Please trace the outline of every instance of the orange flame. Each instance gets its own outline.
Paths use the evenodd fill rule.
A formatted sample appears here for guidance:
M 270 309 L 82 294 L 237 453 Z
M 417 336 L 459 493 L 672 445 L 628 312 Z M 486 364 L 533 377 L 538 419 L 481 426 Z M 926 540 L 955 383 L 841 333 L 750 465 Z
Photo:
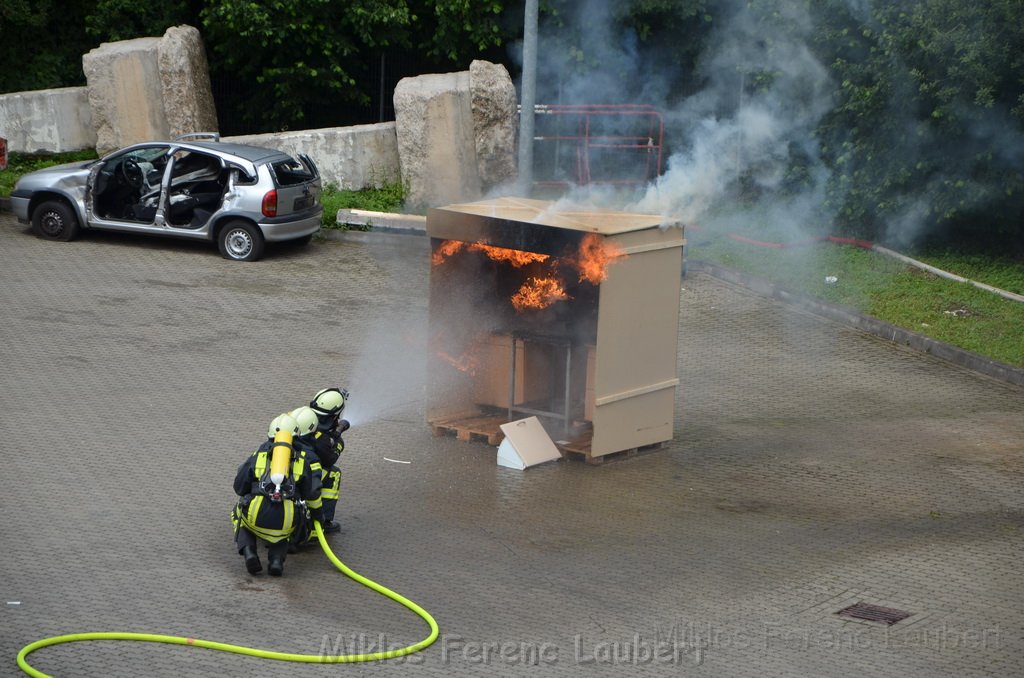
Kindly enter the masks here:
M 599 284 L 607 279 L 607 266 L 620 256 L 625 256 L 621 247 L 614 243 L 605 240 L 592 233 L 584 236 L 580 244 L 575 263 L 579 270 L 579 282 L 585 281 L 595 285 Z
M 527 308 L 536 309 L 544 309 L 556 302 L 570 298 L 562 286 L 561 282 L 555 277 L 530 277 L 511 298 L 512 305 L 518 312 Z
M 438 351 L 437 355 L 457 369 L 470 375 L 475 376 L 479 361 L 478 356 L 472 352 L 466 353 L 458 357 L 453 356 L 445 351 Z
M 447 240 L 442 242 L 432 256 L 432 263 L 439 266 L 448 257 L 459 251 L 466 243 L 454 240 Z
M 549 259 L 549 255 L 487 245 L 481 242 L 469 244 L 461 241 L 447 240 L 441 243 L 432 256 L 432 264 L 437 265 L 442 263 L 449 257 L 466 247 L 470 250 L 483 252 L 493 261 L 508 263 L 517 268 L 533 263 L 543 262 Z
M 517 268 L 533 263 L 543 262 L 549 259 L 549 255 L 530 252 L 519 250 L 490 246 L 479 242 L 472 245 L 471 249 L 484 252 L 489 258 L 495 261 L 508 263 Z
M 449 257 L 464 249 L 482 252 L 493 261 L 506 263 L 516 268 L 547 261 L 551 271 L 548 275 L 529 277 L 511 299 L 512 306 L 518 311 L 526 309 L 543 309 L 559 301 L 571 299 L 564 287 L 564 283 L 556 273 L 560 265 L 574 266 L 578 272 L 578 281 L 598 285 L 608 278 L 607 267 L 617 259 L 626 256 L 621 247 L 595 234 L 590 233 L 583 236 L 576 253 L 553 259 L 549 255 L 487 245 L 482 242 L 468 243 L 462 241 L 448 240 L 441 242 L 431 257 L 433 264 L 439 265 Z M 457 358 L 441 355 L 459 369 L 467 371 L 476 367 L 475 363 L 469 368 L 459 367 L 466 364 L 467 357 Z

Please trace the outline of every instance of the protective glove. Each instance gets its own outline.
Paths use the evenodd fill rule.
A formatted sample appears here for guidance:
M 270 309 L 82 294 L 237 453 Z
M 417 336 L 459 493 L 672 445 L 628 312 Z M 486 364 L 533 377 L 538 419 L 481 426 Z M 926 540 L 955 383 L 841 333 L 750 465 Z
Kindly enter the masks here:
M 350 428 L 350 422 L 344 419 L 340 419 L 337 424 L 335 429 L 336 435 L 341 435 Z

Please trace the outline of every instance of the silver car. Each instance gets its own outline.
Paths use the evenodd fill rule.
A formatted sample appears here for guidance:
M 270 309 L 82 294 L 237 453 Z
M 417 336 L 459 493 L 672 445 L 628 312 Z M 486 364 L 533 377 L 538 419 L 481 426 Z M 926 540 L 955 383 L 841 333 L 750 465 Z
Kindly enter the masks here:
M 20 221 L 31 224 L 37 236 L 52 240 L 72 240 L 83 229 L 112 230 L 216 241 L 223 257 L 239 261 L 255 261 L 263 254 L 265 242 L 293 240 L 307 243 L 320 228 L 323 207 L 320 202 L 321 182 L 317 167 L 307 155 L 292 156 L 277 150 L 219 141 L 218 134 L 189 134 L 171 141 L 139 143 L 120 150 L 101 159 L 67 164 L 26 174 L 17 183 L 11 195 L 12 210 Z

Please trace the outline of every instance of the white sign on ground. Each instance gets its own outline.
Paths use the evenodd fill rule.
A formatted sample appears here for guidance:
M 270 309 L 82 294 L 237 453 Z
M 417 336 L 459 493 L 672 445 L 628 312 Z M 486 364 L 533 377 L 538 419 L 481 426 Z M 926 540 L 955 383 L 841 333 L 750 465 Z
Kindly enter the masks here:
M 497 451 L 497 465 L 520 470 L 539 464 L 560 459 L 561 455 L 551 439 L 535 415 L 528 418 L 507 423 L 500 426 L 505 436 Z

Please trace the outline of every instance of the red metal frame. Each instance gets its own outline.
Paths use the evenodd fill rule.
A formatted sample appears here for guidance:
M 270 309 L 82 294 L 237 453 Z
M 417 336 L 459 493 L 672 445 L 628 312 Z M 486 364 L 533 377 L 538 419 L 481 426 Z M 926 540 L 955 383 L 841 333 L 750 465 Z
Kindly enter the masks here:
M 576 182 L 555 179 L 535 180 L 533 186 L 565 186 L 594 184 L 617 185 L 632 185 L 646 183 L 661 174 L 664 130 L 664 123 L 661 114 L 651 106 L 643 104 L 578 104 L 556 105 L 539 104 L 534 106 L 535 116 L 573 116 L 577 118 L 575 134 L 535 135 L 534 142 L 567 142 L 575 144 Z M 615 151 L 643 151 L 643 177 L 623 179 L 594 176 L 592 162 L 594 148 Z M 601 134 L 599 121 L 603 118 L 635 119 L 635 129 L 630 129 L 630 134 Z

